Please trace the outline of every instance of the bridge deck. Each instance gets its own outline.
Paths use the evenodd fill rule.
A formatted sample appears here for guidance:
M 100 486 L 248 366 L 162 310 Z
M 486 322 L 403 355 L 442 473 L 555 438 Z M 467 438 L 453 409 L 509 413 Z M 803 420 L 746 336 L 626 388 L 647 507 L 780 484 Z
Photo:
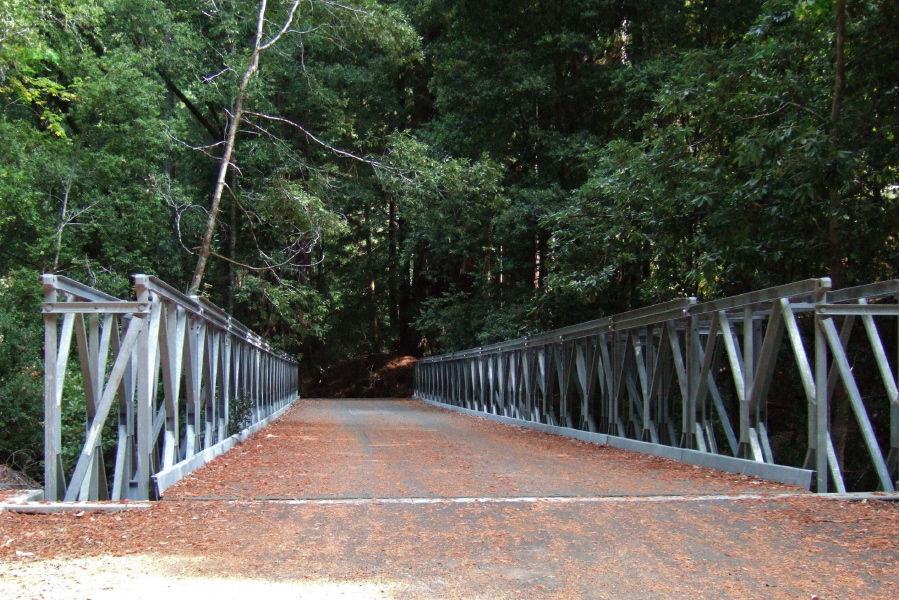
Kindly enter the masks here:
M 13 598 L 86 596 L 92 598 L 157 597 L 167 589 L 192 590 L 211 598 L 518 598 L 891 598 L 899 573 L 899 508 L 893 503 L 836 501 L 801 493 L 785 496 L 787 487 L 506 426 L 410 401 L 334 401 L 302 401 L 280 420 L 167 491 L 166 499 L 146 511 L 89 517 L 0 514 L 0 596 Z
M 792 487 L 665 460 L 515 427 L 504 426 L 411 400 L 319 400 L 302 402 L 264 433 L 166 491 L 166 499 L 194 497 L 256 499 L 391 498 L 552 497 L 627 495 L 672 495 L 798 491 Z

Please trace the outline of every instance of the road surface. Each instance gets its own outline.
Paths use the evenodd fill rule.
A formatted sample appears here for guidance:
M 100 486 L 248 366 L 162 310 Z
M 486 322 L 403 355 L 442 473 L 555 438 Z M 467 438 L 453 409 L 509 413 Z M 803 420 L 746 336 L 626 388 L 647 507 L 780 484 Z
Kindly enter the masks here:
M 822 498 L 785 486 L 504 425 L 409 400 L 302 400 L 276 422 L 166 491 L 165 498 L 148 510 L 113 514 L 28 515 L 0 513 L 0 598 L 157 598 L 177 592 L 212 598 L 460 598 L 607 598 L 611 599 L 728 598 L 892 598 L 899 582 L 899 506 L 886 501 L 850 502 Z

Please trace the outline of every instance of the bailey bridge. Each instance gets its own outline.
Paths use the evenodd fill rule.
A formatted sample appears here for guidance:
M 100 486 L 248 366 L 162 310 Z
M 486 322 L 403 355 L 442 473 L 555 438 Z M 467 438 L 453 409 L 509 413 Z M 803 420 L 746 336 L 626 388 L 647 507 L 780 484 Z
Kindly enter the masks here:
M 755 476 L 822 492 L 847 490 L 831 429 L 831 406 L 837 393 L 851 406 L 850 425 L 864 449 L 859 481 L 871 491 L 895 492 L 899 455 L 899 394 L 896 357 L 899 279 L 832 291 L 828 279 L 814 279 L 709 302 L 686 298 L 503 343 L 423 359 L 416 364 L 415 395 L 427 402 L 497 421 L 726 471 Z M 135 300 L 120 300 L 61 276 L 45 275 L 45 498 L 51 500 L 158 499 L 170 485 L 283 413 L 298 397 L 298 364 L 204 298 L 184 295 L 153 276 L 135 275 Z M 64 400 L 82 404 L 87 430 L 74 464 L 63 465 L 62 415 Z M 789 442 L 772 438 L 791 431 Z M 802 406 L 800 415 L 783 408 Z M 804 434 L 796 436 L 797 419 Z
M 175 587 L 221 598 L 242 598 L 260 592 L 271 598 L 755 598 L 892 598 L 899 575 L 899 511 L 895 501 L 899 420 L 896 378 L 899 280 L 833 291 L 826 279 L 810 280 L 710 302 L 687 298 L 499 344 L 419 360 L 413 399 L 298 399 L 298 364 L 211 303 L 182 294 L 154 277 L 135 275 L 134 299 L 120 300 L 61 276 L 46 275 L 44 283 L 46 452 L 45 503 L 0 503 L 0 595 L 7 597 L 158 597 Z M 836 432 L 830 416 L 844 420 Z

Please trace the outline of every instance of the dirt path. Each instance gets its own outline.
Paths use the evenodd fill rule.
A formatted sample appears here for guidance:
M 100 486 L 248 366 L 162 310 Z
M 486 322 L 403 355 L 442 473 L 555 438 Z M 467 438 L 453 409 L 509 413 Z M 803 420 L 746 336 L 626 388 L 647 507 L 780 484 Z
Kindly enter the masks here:
M 411 401 L 387 401 L 303 401 L 273 425 L 172 488 L 150 510 L 113 514 L 40 516 L 0 513 L 0 598 L 149 598 L 176 591 L 214 598 L 504 598 L 893 598 L 899 576 L 899 505 L 883 502 L 854 503 L 824 499 L 808 494 L 774 498 L 790 488 L 490 422 Z

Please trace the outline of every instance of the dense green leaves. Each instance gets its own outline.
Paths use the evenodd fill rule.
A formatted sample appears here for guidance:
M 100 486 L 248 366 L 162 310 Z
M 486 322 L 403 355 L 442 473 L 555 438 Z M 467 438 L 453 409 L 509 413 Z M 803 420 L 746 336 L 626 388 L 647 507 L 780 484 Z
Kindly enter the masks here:
M 19 269 L 0 278 L 0 457 L 21 469 L 27 469 L 32 473 L 38 472 L 43 451 L 43 367 L 40 352 L 43 335 L 39 319 L 33 318 L 39 311 L 40 292 L 35 283 L 35 272 L 27 269 Z
M 64 273 L 122 297 L 129 295 L 131 273 L 148 271 L 186 290 L 201 246 L 229 124 L 243 88 L 240 119 L 201 292 L 303 359 L 312 370 L 350 355 L 387 351 L 419 354 L 480 344 L 687 294 L 710 297 L 831 273 L 843 285 L 896 276 L 899 97 L 899 9 L 894 2 L 847 0 L 844 69 L 838 69 L 835 0 L 686 2 L 582 0 L 488 2 L 467 0 L 309 0 L 299 3 L 291 28 L 259 57 L 258 68 L 240 88 L 251 59 L 260 4 L 256 1 L 156 0 L 2 0 L 0 4 L 0 248 L 2 368 L 0 423 L 31 423 L 40 415 L 14 398 L 38 394 L 39 318 L 27 290 L 41 270 Z M 293 3 L 268 1 L 263 39 L 276 36 Z
M 896 42 L 882 39 L 876 32 L 894 17 L 884 5 L 858 5 L 849 30 L 849 68 L 842 113 L 835 122 L 831 117 L 834 91 L 833 14 L 814 3 L 769 3 L 759 21 L 739 43 L 729 48 L 689 52 L 656 97 L 657 109 L 642 119 L 643 138 L 636 142 L 614 142 L 596 154 L 597 166 L 570 206 L 554 215 L 558 256 L 563 265 L 555 274 L 554 285 L 595 293 L 614 284 L 615 278 L 635 276 L 643 303 L 686 293 L 708 297 L 830 273 L 835 255 L 847 269 L 843 285 L 893 276 L 896 262 L 895 156 L 887 141 L 893 137 L 899 113 L 883 104 L 883 70 L 896 70 L 879 62 L 896 53 Z M 582 269 L 586 255 L 602 256 L 603 277 Z M 877 62 L 871 57 L 869 44 L 877 44 Z

